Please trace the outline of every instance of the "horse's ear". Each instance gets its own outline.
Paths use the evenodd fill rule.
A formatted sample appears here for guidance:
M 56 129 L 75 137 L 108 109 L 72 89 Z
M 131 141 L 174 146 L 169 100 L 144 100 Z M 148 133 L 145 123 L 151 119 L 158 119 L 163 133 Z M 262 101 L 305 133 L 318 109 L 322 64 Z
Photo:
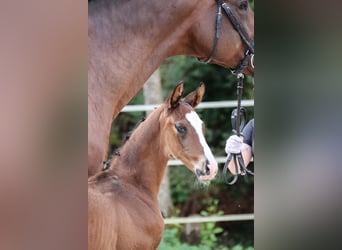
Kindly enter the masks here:
M 205 90 L 205 86 L 203 82 L 201 82 L 199 87 L 194 91 L 188 94 L 184 99 L 184 101 L 190 105 L 194 108 L 200 103 L 204 94 Z
M 166 101 L 169 109 L 172 109 L 177 107 L 182 96 L 184 87 L 184 81 L 181 81 L 175 88 L 172 94 L 168 97 Z

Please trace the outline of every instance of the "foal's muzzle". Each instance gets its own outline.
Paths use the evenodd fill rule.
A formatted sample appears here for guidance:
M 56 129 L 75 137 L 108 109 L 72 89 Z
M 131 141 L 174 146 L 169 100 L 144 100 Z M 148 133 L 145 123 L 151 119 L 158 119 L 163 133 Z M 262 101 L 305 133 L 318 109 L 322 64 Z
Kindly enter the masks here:
M 215 178 L 216 174 L 217 174 L 218 168 L 217 162 L 210 162 L 206 159 L 200 166 L 196 167 L 196 170 L 195 170 L 197 177 L 200 181 L 210 181 Z

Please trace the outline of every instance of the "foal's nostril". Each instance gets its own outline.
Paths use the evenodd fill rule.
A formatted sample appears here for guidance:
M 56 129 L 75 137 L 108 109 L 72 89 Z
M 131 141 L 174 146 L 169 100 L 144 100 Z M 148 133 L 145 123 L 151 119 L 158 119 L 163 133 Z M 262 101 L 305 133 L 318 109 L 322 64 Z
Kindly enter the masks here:
M 196 174 L 199 176 L 203 176 L 210 175 L 210 171 L 211 173 L 209 166 L 208 168 L 209 164 L 209 162 L 207 159 L 204 164 L 203 162 L 202 168 L 200 169 L 196 169 Z
M 198 169 L 196 169 L 196 173 L 199 177 L 200 176 L 204 175 L 204 172 L 202 170 Z
M 210 170 L 208 166 L 206 165 L 205 167 L 205 171 L 206 175 L 210 175 Z
M 205 166 L 205 171 L 206 175 L 210 175 L 210 168 L 208 167 L 210 163 L 209 163 L 208 159 L 206 159 Z

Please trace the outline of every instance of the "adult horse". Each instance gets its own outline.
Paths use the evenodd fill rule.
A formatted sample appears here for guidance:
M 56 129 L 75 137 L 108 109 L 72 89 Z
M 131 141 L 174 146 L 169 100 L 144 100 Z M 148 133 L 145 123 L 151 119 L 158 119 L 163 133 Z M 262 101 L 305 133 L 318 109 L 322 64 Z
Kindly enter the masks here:
M 166 58 L 175 55 L 189 55 L 211 63 L 220 65 L 230 69 L 238 67 L 245 57 L 245 53 L 247 49 L 246 37 L 254 39 L 254 15 L 248 4 L 248 0 L 228 0 L 224 3 L 234 17 L 235 21 L 226 17 L 219 19 L 218 9 L 222 8 L 223 0 L 170 0 L 166 1 L 154 0 L 93 0 L 88 3 L 88 175 L 90 176 L 100 169 L 101 163 L 107 158 L 108 142 L 112 121 L 129 101 L 139 90 L 148 78 Z M 244 73 L 253 74 L 253 68 L 250 62 Z M 245 40 L 239 30 L 243 28 Z
M 189 169 L 195 173 L 200 181 L 208 182 L 214 178 L 218 169 L 217 164 L 207 144 L 203 134 L 203 123 L 193 109 L 201 100 L 204 93 L 204 84 L 200 85 L 198 89 L 182 99 L 183 83 L 177 86 L 173 92 L 162 105 L 151 113 L 136 129 L 120 150 L 120 155 L 114 158 L 109 169 L 90 177 L 88 181 L 88 249 L 92 250 L 121 249 L 156 249 L 161 239 L 164 225 L 157 198 L 161 182 L 169 159 L 174 158 L 181 160 Z

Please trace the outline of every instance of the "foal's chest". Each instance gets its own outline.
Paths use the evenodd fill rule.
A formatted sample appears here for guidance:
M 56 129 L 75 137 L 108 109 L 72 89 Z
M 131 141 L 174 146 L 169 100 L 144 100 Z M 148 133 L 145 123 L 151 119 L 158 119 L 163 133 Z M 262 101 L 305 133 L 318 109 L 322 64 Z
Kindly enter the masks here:
M 121 215 L 118 215 L 119 223 L 118 227 L 119 231 L 118 238 L 118 249 L 145 249 L 143 250 L 156 249 L 160 242 L 163 232 L 164 228 L 164 224 L 158 204 L 151 204 L 145 201 L 141 201 L 138 197 L 136 197 L 135 206 L 120 206 Z

